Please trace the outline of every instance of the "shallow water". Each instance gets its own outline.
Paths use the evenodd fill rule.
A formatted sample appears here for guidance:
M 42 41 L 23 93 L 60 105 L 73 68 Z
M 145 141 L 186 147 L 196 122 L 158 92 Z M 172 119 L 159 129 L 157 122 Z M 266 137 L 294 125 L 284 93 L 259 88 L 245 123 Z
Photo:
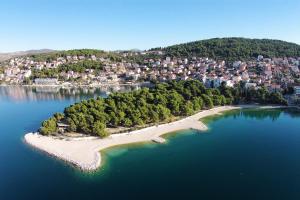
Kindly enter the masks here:
M 258 199 L 300 199 L 300 123 L 299 112 L 291 112 L 287 110 L 255 110 L 231 111 L 221 116 L 210 117 L 204 120 L 208 124 L 209 128 L 208 132 L 182 131 L 178 134 L 167 135 L 168 142 L 164 144 L 156 144 L 152 143 L 121 146 L 103 151 L 104 164 L 98 171 L 91 173 L 84 173 L 69 165 L 46 155 L 24 144 L 22 140 L 24 133 L 35 130 L 39 127 L 41 121 L 57 111 L 62 111 L 64 107 L 82 98 L 95 97 L 94 93 L 80 93 L 76 98 L 71 94 L 47 92 L 45 96 L 37 91 L 19 92 L 13 95 L 14 91 L 5 92 L 0 89 L 0 199 L 6 200 L 13 199 L 131 199 Z M 97 94 L 104 95 L 103 91 L 98 91 Z

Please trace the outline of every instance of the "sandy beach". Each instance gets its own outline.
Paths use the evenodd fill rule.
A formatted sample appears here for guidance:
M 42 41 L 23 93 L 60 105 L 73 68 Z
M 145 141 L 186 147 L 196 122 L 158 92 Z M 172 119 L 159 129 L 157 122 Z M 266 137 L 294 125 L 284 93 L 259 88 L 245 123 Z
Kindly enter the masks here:
M 89 137 L 78 139 L 59 139 L 49 136 L 43 136 L 37 133 L 29 133 L 24 136 L 25 142 L 32 146 L 58 158 L 71 163 L 85 171 L 90 171 L 95 170 L 101 166 L 101 156 L 100 151 L 107 148 L 114 146 L 125 144 L 143 142 L 152 141 L 160 143 L 165 142 L 165 139 L 160 137 L 164 134 L 180 130 L 191 129 L 195 129 L 201 131 L 207 130 L 207 126 L 198 120 L 211 115 L 219 114 L 225 111 L 236 109 L 252 107 L 259 107 L 251 105 L 249 106 L 227 106 L 217 107 L 209 110 L 205 110 L 183 119 L 174 122 L 150 127 L 130 132 L 118 134 L 114 134 L 106 138 L 102 139 L 95 137 Z M 278 108 L 275 106 L 269 106 L 263 108 Z

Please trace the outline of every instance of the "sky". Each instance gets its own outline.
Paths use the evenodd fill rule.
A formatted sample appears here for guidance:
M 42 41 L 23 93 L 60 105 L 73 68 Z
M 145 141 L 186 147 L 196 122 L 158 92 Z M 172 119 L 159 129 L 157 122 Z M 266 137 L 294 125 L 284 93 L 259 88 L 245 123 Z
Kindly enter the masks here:
M 106 50 L 146 49 L 167 46 L 192 41 L 220 37 L 238 37 L 278 39 L 300 44 L 300 0 L 25 0 L 0 0 L 0 52 L 9 52 L 45 48 L 59 50 L 83 48 L 90 48 Z

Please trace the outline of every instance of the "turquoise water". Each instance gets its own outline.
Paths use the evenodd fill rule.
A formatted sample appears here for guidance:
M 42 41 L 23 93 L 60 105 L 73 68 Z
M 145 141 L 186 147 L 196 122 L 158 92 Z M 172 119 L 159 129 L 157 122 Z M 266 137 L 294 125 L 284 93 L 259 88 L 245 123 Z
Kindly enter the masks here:
M 95 96 L 93 92 L 105 96 L 103 91 L 81 92 L 74 98 L 73 93 L 58 91 L 45 92 L 17 89 L 7 92 L 7 89 L 0 88 L 0 200 L 21 199 L 146 199 L 275 199 L 295 200 L 300 199 L 300 113 L 287 110 L 249 110 L 228 112 L 224 115 L 206 119 L 210 130 L 203 133 L 192 131 L 182 131 L 178 134 L 167 135 L 168 142 L 162 145 L 153 143 L 124 146 L 106 150 L 103 154 L 104 164 L 99 170 L 93 173 L 84 173 L 65 163 L 50 157 L 26 145 L 22 140 L 24 133 L 35 130 L 39 127 L 41 121 L 57 111 L 62 111 L 64 107 L 82 98 L 87 98 Z

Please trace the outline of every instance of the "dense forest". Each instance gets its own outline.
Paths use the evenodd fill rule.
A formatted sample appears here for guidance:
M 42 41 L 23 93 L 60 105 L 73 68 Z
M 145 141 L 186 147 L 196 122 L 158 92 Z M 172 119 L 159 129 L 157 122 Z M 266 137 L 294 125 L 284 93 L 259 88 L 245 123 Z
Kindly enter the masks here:
M 165 51 L 166 55 L 173 57 L 183 57 L 181 56 L 190 57 L 195 56 L 206 57 L 225 60 L 230 62 L 240 60 L 244 61 L 256 58 L 259 54 L 269 58 L 276 57 L 291 57 L 300 56 L 300 45 L 295 44 L 278 40 L 262 39 L 231 38 L 215 38 L 213 39 L 203 40 L 199 41 L 176 45 L 164 48 L 157 48 L 152 50 L 160 50 Z
M 90 135 L 97 135 L 101 137 L 105 137 L 109 134 L 106 128 L 120 127 L 137 128 L 145 127 L 147 125 L 167 122 L 175 120 L 179 117 L 188 116 L 203 109 L 208 109 L 217 106 L 241 103 L 250 102 L 256 102 L 264 104 L 287 104 L 280 93 L 269 93 L 266 89 L 262 88 L 257 90 L 245 90 L 240 86 L 233 88 L 229 88 L 222 84 L 220 88 L 211 89 L 205 88 L 201 82 L 196 80 L 191 80 L 187 81 L 183 81 L 163 83 L 158 83 L 150 88 L 146 88 L 124 93 L 115 93 L 111 94 L 106 98 L 99 97 L 95 99 L 84 100 L 65 108 L 64 113 L 56 113 L 50 118 L 44 121 L 39 132 L 45 135 L 58 133 L 57 121 L 68 124 L 68 132 L 78 132 Z

